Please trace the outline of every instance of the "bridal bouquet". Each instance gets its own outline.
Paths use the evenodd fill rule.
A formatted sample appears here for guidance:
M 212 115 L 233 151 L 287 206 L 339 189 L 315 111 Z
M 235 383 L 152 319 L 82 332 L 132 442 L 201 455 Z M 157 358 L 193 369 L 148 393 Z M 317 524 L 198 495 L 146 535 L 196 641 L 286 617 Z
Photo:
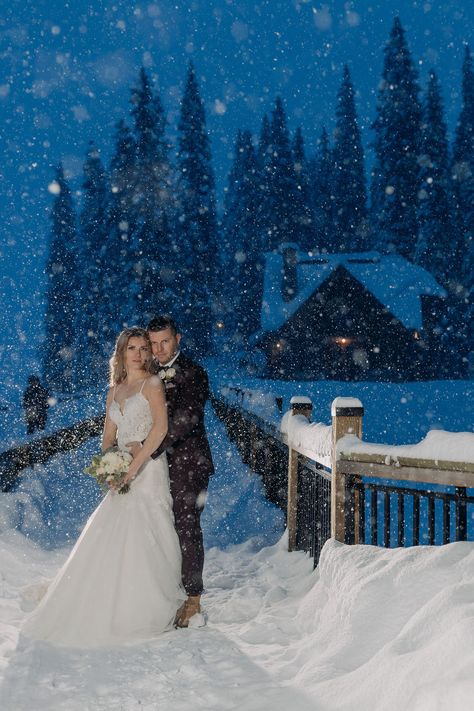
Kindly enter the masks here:
M 84 471 L 94 477 L 101 488 L 105 492 L 109 491 L 112 485 L 120 494 L 124 494 L 128 492 L 130 488 L 130 484 L 121 485 L 132 460 L 132 455 L 128 452 L 120 449 L 116 446 L 107 449 L 104 453 L 97 454 L 92 457 L 91 463 Z

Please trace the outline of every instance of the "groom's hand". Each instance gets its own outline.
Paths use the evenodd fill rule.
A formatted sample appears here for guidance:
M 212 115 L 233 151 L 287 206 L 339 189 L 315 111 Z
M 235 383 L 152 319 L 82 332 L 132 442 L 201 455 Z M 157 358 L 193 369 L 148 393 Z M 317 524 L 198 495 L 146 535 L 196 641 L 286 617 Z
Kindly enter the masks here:
M 136 458 L 142 447 L 141 443 L 137 441 L 133 441 L 133 442 L 126 443 L 126 446 L 129 451 L 134 459 Z

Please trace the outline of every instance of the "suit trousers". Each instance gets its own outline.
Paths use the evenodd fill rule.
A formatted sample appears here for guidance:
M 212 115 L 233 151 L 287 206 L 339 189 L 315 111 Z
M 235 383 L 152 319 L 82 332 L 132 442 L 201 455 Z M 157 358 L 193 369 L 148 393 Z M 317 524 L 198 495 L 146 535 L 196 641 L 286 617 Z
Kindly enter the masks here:
M 170 465 L 170 484 L 175 522 L 175 526 L 179 540 L 182 556 L 182 580 L 183 586 L 188 596 L 194 596 L 201 595 L 203 591 L 203 574 L 204 556 L 203 537 L 200 519 L 206 501 L 208 481 L 200 477 L 200 481 L 196 482 L 179 479 L 173 479 L 173 467 Z

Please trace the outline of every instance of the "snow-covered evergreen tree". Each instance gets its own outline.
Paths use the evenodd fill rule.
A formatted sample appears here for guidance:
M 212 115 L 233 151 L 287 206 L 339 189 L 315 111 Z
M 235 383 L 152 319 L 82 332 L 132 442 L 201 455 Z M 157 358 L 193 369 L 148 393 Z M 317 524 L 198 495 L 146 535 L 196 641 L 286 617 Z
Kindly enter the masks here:
M 170 224 L 173 208 L 174 193 L 171 168 L 168 156 L 169 148 L 165 133 L 166 121 L 159 94 L 153 90 L 150 78 L 143 67 L 140 71 L 138 86 L 132 91 L 132 115 L 134 119 L 134 129 L 136 152 L 134 168 L 133 232 L 131 236 L 132 250 L 135 256 L 134 267 L 138 287 L 133 290 L 137 292 L 136 312 L 133 321 L 142 323 L 147 321 L 155 314 L 165 310 L 170 295 L 166 289 L 162 278 L 167 255 L 171 256 L 170 239 Z
M 474 75 L 473 60 L 470 48 L 466 44 L 462 72 L 462 108 L 457 125 L 453 148 L 452 165 L 452 174 L 456 221 L 459 232 L 459 251 L 463 257 L 463 265 L 459 275 L 461 283 L 471 292 L 474 288 Z
M 54 182 L 50 185 L 50 190 L 55 196 L 52 211 L 52 228 L 50 246 L 46 269 L 48 281 L 45 321 L 45 341 L 42 354 L 42 367 L 43 379 L 50 390 L 66 392 L 73 390 L 73 378 L 76 312 L 76 295 L 81 287 L 78 278 L 78 243 L 75 212 L 71 192 L 64 175 L 63 167 L 59 164 Z
M 260 199 L 260 203 L 256 217 L 259 233 L 260 231 L 262 242 L 262 250 L 265 252 L 270 250 L 272 222 L 269 206 L 270 174 L 271 168 L 271 154 L 272 150 L 271 139 L 271 125 L 267 114 L 263 114 L 257 151 L 257 158 L 259 179 L 258 188 Z
M 333 225 L 332 221 L 333 207 L 333 195 L 332 191 L 333 181 L 333 159 L 327 132 L 323 127 L 318 143 L 316 154 L 310 162 L 308 167 L 309 179 L 309 196 L 314 222 L 314 247 L 316 252 L 333 252 Z
M 229 257 L 225 280 L 231 283 L 232 297 L 228 300 L 227 319 L 232 319 L 237 338 L 241 342 L 245 343 L 249 335 L 257 330 L 260 320 L 260 312 L 263 288 L 262 236 L 256 218 L 260 202 L 258 187 L 260 179 L 258 161 L 250 131 L 239 131 L 237 135 L 234 160 L 229 179 L 229 186 L 226 194 L 223 230 L 224 240 Z
M 338 94 L 336 112 L 336 127 L 334 135 L 333 162 L 333 183 L 332 190 L 334 198 L 332 202 L 333 218 L 333 249 L 337 252 L 342 252 L 362 250 L 366 248 L 367 234 L 367 202 L 364 157 L 360 132 L 357 121 L 354 90 L 348 66 L 344 65 L 343 80 Z
M 180 109 L 177 163 L 178 175 L 178 223 L 176 231 L 176 248 L 180 266 L 176 287 L 178 298 L 181 303 L 180 316 L 186 335 L 187 345 L 199 356 L 208 353 L 212 343 L 214 293 L 217 279 L 217 225 L 214 175 L 211 163 L 210 143 L 206 126 L 205 113 L 193 65 L 190 63 Z
M 292 143 L 292 152 L 296 177 L 298 203 L 294 209 L 302 215 L 302 224 L 299 232 L 298 243 L 302 250 L 311 251 L 315 245 L 314 218 L 312 213 L 309 194 L 309 184 L 308 165 L 305 154 L 304 141 L 301 127 L 298 127 L 294 135 Z
M 298 189 L 298 182 L 291 148 L 286 116 L 281 98 L 277 97 L 272 115 L 271 128 L 271 138 L 269 154 L 269 163 L 266 170 L 267 186 L 264 222 L 268 224 L 268 236 L 267 249 L 276 250 L 283 242 L 300 241 L 305 243 L 311 239 L 307 236 L 311 229 L 312 221 L 308 206 L 304 204 Z
M 103 261 L 107 237 L 108 189 L 105 171 L 98 151 L 94 143 L 90 142 L 83 169 L 84 173 L 82 208 L 79 221 L 80 253 L 79 265 L 81 288 L 77 294 L 76 303 L 74 377 L 76 390 L 86 389 L 98 381 L 99 377 L 107 378 L 107 359 L 104 353 L 103 334 L 103 306 L 108 297 L 104 287 Z
M 470 48 L 466 44 L 462 72 L 462 107 L 456 129 L 452 160 L 452 176 L 455 222 L 458 232 L 458 252 L 462 257 L 462 266 L 456 279 L 454 275 L 451 285 L 451 292 L 457 292 L 457 324 L 453 322 L 453 332 L 460 332 L 463 337 L 463 348 L 465 359 L 469 361 L 471 369 L 474 365 L 474 349 L 472 345 L 474 338 L 474 75 L 473 60 Z
M 453 271 L 459 270 L 459 254 L 455 248 L 455 233 L 453 229 L 450 196 L 450 183 L 447 129 L 443 116 L 443 107 L 439 83 L 434 71 L 431 71 L 425 97 L 423 102 L 419 164 L 419 208 L 418 212 L 419 232 L 415 261 L 433 274 L 439 283 L 446 286 L 452 277 Z
M 417 213 L 418 191 L 418 158 L 420 146 L 420 131 L 421 109 L 418 97 L 419 92 L 416 69 L 413 64 L 400 19 L 396 16 L 384 53 L 384 67 L 377 99 L 376 118 L 373 124 L 375 135 L 374 145 L 376 160 L 372 176 L 372 218 L 377 248 L 384 252 L 396 251 L 410 260 L 414 258 L 418 234 Z
M 115 143 L 115 150 L 110 163 L 110 190 L 107 233 L 103 262 L 104 291 L 107 295 L 103 305 L 104 337 L 104 352 L 111 354 L 116 337 L 126 324 L 130 325 L 134 322 L 138 295 L 140 286 L 136 278 L 136 264 L 140 256 L 134 252 L 135 216 L 134 204 L 135 186 L 134 179 L 135 173 L 136 147 L 134 138 L 130 129 L 123 120 L 117 124 Z
M 228 182 L 224 190 L 224 207 L 221 224 L 221 272 L 223 276 L 219 288 L 222 306 L 221 312 L 226 326 L 230 333 L 235 333 L 237 326 L 237 305 L 239 298 L 239 288 L 238 279 L 239 275 L 238 258 L 242 248 L 242 235 L 239 228 L 240 222 L 240 208 L 239 199 L 243 175 L 243 131 L 238 130 L 235 143 L 233 160 L 228 177 Z

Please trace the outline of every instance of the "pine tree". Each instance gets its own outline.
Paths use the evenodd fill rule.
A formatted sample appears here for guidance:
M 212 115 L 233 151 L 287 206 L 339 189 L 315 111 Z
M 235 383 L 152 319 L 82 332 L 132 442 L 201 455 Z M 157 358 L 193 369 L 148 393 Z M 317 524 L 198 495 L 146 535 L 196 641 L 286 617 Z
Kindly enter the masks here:
M 311 208 L 309 193 L 309 183 L 308 166 L 305 154 L 304 141 L 301 127 L 298 127 L 295 133 L 292 144 L 292 153 L 293 157 L 298 201 L 295 207 L 295 212 L 301 214 L 301 226 L 299 231 L 298 244 L 302 250 L 309 251 L 313 249 L 315 244 L 314 219 Z
M 84 165 L 83 200 L 79 229 L 80 239 L 80 272 L 81 288 L 76 297 L 76 329 L 74 375 L 76 390 L 84 389 L 96 382 L 100 374 L 105 381 L 107 375 L 107 355 L 104 351 L 103 335 L 103 306 L 108 297 L 104 289 L 104 276 L 103 271 L 104 255 L 107 238 L 108 189 L 105 172 L 98 151 L 93 142 L 90 142 Z
M 269 241 L 268 247 L 272 250 L 277 250 L 282 243 L 301 241 L 305 243 L 310 239 L 307 235 L 311 227 L 311 220 L 308 206 L 303 203 L 298 186 L 285 112 L 281 98 L 277 97 L 272 115 L 271 128 L 270 160 L 267 175 L 268 194 L 266 206 L 266 219 L 269 225 L 268 231 Z
M 333 223 L 334 227 L 333 248 L 336 252 L 356 251 L 365 249 L 367 236 L 367 201 L 363 151 L 360 131 L 357 122 L 354 91 L 348 67 L 344 65 L 343 78 L 338 95 L 336 113 L 336 127 L 334 137 L 333 162 Z
M 459 257 L 457 261 L 457 273 L 452 273 L 451 292 L 456 302 L 456 308 L 451 309 L 451 313 L 455 312 L 451 325 L 453 334 L 459 334 L 453 346 L 464 353 L 465 363 L 470 360 L 471 368 L 474 361 L 472 344 L 474 340 L 474 76 L 473 61 L 469 46 L 466 45 L 462 71 L 462 107 L 457 126 L 453 148 L 452 172 L 453 198 L 455 209 L 455 223 L 458 235 L 457 250 Z
M 64 175 L 63 166 L 58 166 L 55 180 L 52 184 L 55 196 L 51 217 L 53 222 L 49 255 L 46 268 L 48 282 L 45 321 L 45 341 L 42 364 L 43 378 L 49 388 L 56 391 L 69 392 L 73 387 L 73 368 L 76 310 L 75 297 L 80 288 L 78 277 L 78 249 L 75 213 L 71 193 Z
M 222 314 L 227 328 L 230 333 L 235 333 L 237 326 L 237 318 L 236 307 L 239 297 L 239 286 L 238 279 L 239 275 L 238 258 L 242 248 L 242 236 L 239 229 L 240 215 L 240 195 L 243 176 L 243 158 L 244 148 L 242 131 L 238 130 L 235 143 L 233 160 L 228 178 L 228 183 L 224 190 L 224 206 L 221 230 L 221 260 L 222 272 L 226 275 L 221 287 L 221 295 L 223 303 Z
M 415 261 L 433 274 L 440 284 L 447 285 L 451 277 L 451 260 L 447 258 L 451 252 L 453 235 L 450 196 L 449 159 L 448 151 L 447 129 L 443 116 L 443 107 L 439 83 L 435 74 L 431 70 L 422 113 L 419 182 L 419 209 L 418 213 L 419 233 Z
M 314 222 L 314 251 L 329 253 L 334 251 L 332 213 L 333 215 L 333 195 L 332 191 L 334 170 L 332 153 L 327 132 L 323 127 L 319 140 L 316 154 L 309 164 L 309 196 Z
M 264 114 L 262 121 L 257 152 L 258 176 L 259 176 L 258 189 L 260 196 L 260 204 L 256 216 L 257 226 L 261 236 L 262 252 L 270 251 L 271 245 L 272 223 L 270 201 L 270 188 L 271 154 L 272 150 L 271 139 L 271 125 L 267 114 Z
M 383 252 L 396 251 L 408 259 L 413 259 L 417 241 L 418 159 L 420 144 L 420 107 L 418 96 L 417 72 L 414 67 L 400 20 L 396 17 L 384 54 L 384 68 L 377 100 L 377 115 L 372 127 L 375 132 L 374 146 L 376 157 L 372 187 L 372 219 L 378 247 Z
M 138 282 L 135 265 L 139 260 L 139 255 L 134 252 L 133 236 L 135 232 L 135 206 L 134 201 L 135 191 L 134 178 L 136 171 L 136 144 L 130 129 L 123 120 L 118 123 L 116 130 L 115 149 L 110 165 L 110 186 L 109 209 L 107 219 L 107 239 L 104 253 L 103 268 L 104 290 L 108 296 L 104 302 L 104 347 L 107 353 L 111 353 L 115 339 L 124 326 L 134 323 L 140 286 Z
M 181 317 L 186 326 L 186 341 L 198 357 L 210 351 L 212 339 L 213 309 L 217 278 L 217 227 L 214 174 L 212 169 L 210 143 L 206 127 L 205 114 L 193 65 L 190 64 L 180 110 L 178 148 L 178 207 L 177 254 L 181 266 L 177 288 L 182 306 Z
M 226 196 L 224 222 L 224 240 L 230 255 L 229 268 L 226 272 L 227 276 L 231 275 L 232 295 L 229 300 L 228 319 L 233 313 L 234 325 L 238 339 L 245 343 L 249 335 L 256 331 L 260 322 L 260 312 L 263 288 L 263 270 L 261 250 L 262 237 L 256 220 L 260 199 L 258 188 L 259 178 L 259 166 L 250 131 L 239 132 L 237 136 L 234 161 L 229 178 L 229 188 Z
M 136 278 L 138 282 L 135 322 L 148 321 L 155 314 L 165 310 L 166 302 L 169 295 L 166 291 L 161 277 L 167 257 L 171 258 L 170 235 L 170 222 L 173 209 L 173 184 L 171 167 L 168 159 L 169 145 L 165 135 L 166 121 L 161 101 L 158 93 L 154 92 L 147 72 L 142 68 L 140 72 L 138 87 L 132 91 L 132 98 L 136 152 L 134 182 L 133 234 L 131 238 L 136 258 L 135 264 Z
M 452 174 L 456 221 L 459 234 L 458 252 L 462 260 L 462 266 L 458 271 L 458 280 L 469 290 L 474 290 L 474 76 L 473 61 L 469 46 L 466 45 L 462 71 L 462 107 L 456 129 L 455 139 L 453 147 Z

